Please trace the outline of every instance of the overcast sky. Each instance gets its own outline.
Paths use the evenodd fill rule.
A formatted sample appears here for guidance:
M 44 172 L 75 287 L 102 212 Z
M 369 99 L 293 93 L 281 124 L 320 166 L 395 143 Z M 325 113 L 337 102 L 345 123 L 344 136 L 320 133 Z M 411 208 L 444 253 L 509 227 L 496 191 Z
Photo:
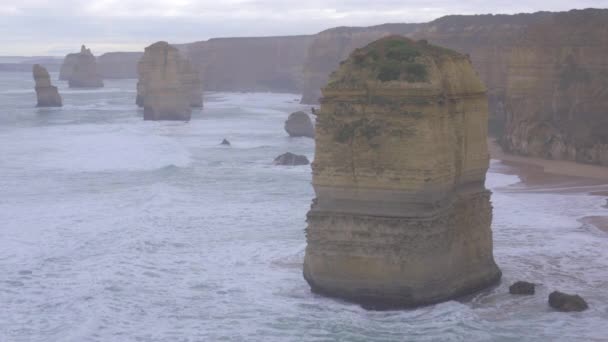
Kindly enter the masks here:
M 92 48 L 95 54 L 111 51 L 137 51 L 158 40 L 166 40 L 173 43 L 191 42 L 215 37 L 311 34 L 336 26 L 365 26 L 391 22 L 424 22 L 449 14 L 521 13 L 544 10 L 557 11 L 589 7 L 608 8 L 608 0 L 467 0 L 463 1 L 443 0 L 224 0 L 0 0 L 0 55 L 61 55 L 78 49 L 81 43 L 85 43 Z

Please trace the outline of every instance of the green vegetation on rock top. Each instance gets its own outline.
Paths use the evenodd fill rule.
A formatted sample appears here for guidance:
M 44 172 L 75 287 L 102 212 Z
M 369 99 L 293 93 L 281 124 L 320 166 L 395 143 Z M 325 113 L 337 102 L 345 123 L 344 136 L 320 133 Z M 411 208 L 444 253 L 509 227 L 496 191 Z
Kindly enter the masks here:
M 332 75 L 332 82 L 327 86 L 332 87 L 363 85 L 366 80 L 378 79 L 382 82 L 396 81 L 413 82 L 427 82 L 429 74 L 428 67 L 425 63 L 429 58 L 435 58 L 442 55 L 458 56 L 456 52 L 429 44 L 425 41 L 416 42 L 402 36 L 390 36 L 376 41 L 363 48 L 355 50 L 347 60 L 341 63 L 341 69 Z

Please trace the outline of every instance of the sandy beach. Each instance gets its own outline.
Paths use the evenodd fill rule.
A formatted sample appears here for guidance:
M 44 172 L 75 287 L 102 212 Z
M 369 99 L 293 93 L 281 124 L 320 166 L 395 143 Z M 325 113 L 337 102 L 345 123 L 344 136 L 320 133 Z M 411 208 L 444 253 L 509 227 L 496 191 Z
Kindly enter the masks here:
M 522 183 L 513 187 L 519 191 L 573 193 L 586 193 L 592 196 L 599 196 L 606 197 L 606 216 L 590 216 L 581 218 L 580 222 L 584 224 L 590 224 L 607 233 L 608 233 L 608 168 L 566 161 L 550 160 L 514 155 L 505 153 L 495 140 L 491 139 L 488 141 L 489 151 L 492 159 L 499 160 L 506 166 L 505 173 L 512 173 L 520 177 Z

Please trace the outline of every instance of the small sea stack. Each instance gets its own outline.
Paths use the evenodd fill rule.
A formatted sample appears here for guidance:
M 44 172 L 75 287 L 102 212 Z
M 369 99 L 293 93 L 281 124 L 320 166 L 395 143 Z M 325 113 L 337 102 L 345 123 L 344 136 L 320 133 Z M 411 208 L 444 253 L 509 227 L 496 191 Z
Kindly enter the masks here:
M 308 114 L 302 111 L 299 111 L 294 113 L 290 114 L 284 126 L 286 132 L 292 137 L 305 137 L 314 138 L 314 127 L 310 118 Z
M 100 88 L 104 86 L 103 81 L 98 71 L 96 59 L 89 48 L 83 45 L 80 52 L 67 55 L 62 65 L 60 72 L 60 80 L 67 80 L 70 88 Z
M 35 64 L 32 71 L 35 82 L 35 89 L 37 97 L 37 107 L 62 107 L 62 99 L 58 91 L 57 87 L 51 84 L 50 76 L 47 70 L 43 67 L 38 64 Z
M 558 311 L 565 312 L 580 312 L 584 311 L 588 309 L 588 304 L 581 296 L 577 295 L 572 295 L 560 292 L 561 291 L 554 291 L 549 295 L 548 302 L 550 306 Z
M 502 275 L 494 260 L 491 224 L 492 217 L 491 194 L 484 185 L 489 162 L 487 143 L 488 104 L 486 90 L 473 69 L 468 57 L 450 50 L 398 36 L 390 36 L 354 51 L 332 75 L 328 84 L 322 91 L 321 108 L 316 111 L 316 150 L 313 165 L 313 185 L 316 195 L 307 217 L 307 242 L 303 273 L 313 292 L 361 303 L 366 308 L 379 309 L 412 307 L 444 301 L 475 292 L 497 283 Z
M 183 58 L 177 49 L 166 42 L 158 42 L 146 48 L 144 55 L 138 65 L 138 78 L 136 104 L 144 109 L 144 120 L 189 120 L 191 116 L 191 108 L 203 108 L 203 96 L 202 85 L 199 73 L 192 66 L 189 61 Z

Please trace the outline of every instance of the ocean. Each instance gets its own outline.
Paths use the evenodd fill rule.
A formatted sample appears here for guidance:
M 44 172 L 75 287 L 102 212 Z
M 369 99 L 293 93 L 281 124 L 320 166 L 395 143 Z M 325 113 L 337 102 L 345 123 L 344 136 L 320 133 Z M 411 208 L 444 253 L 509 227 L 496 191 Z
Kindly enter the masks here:
M 314 140 L 305 138 L 289 138 L 282 127 L 289 113 L 310 108 L 299 104 L 299 95 L 263 93 L 205 93 L 205 109 L 194 111 L 191 122 L 144 122 L 142 110 L 135 107 L 135 80 L 106 80 L 105 88 L 94 90 L 71 90 L 52 73 L 64 101 L 64 108 L 38 109 L 30 73 L 0 73 L 0 342 L 41 341 L 529 341 L 608 341 L 608 234 L 578 221 L 585 216 L 606 214 L 605 198 L 580 191 L 559 192 L 523 186 L 512 167 L 493 159 L 486 184 L 492 191 L 495 258 L 504 275 L 500 285 L 464 299 L 410 310 L 369 312 L 357 305 L 312 294 L 301 273 L 305 246 L 305 216 L 313 197 L 310 166 L 284 167 L 272 165 L 275 157 L 287 151 L 314 158 Z M 589 302 L 590 310 L 580 313 L 557 313 L 547 306 L 547 295 L 554 290 L 580 294 Z M 518 297 L 508 294 L 508 286 L 519 279 L 539 283 L 536 295 Z M 224 137 L 233 144 L 229 147 L 219 145 Z

